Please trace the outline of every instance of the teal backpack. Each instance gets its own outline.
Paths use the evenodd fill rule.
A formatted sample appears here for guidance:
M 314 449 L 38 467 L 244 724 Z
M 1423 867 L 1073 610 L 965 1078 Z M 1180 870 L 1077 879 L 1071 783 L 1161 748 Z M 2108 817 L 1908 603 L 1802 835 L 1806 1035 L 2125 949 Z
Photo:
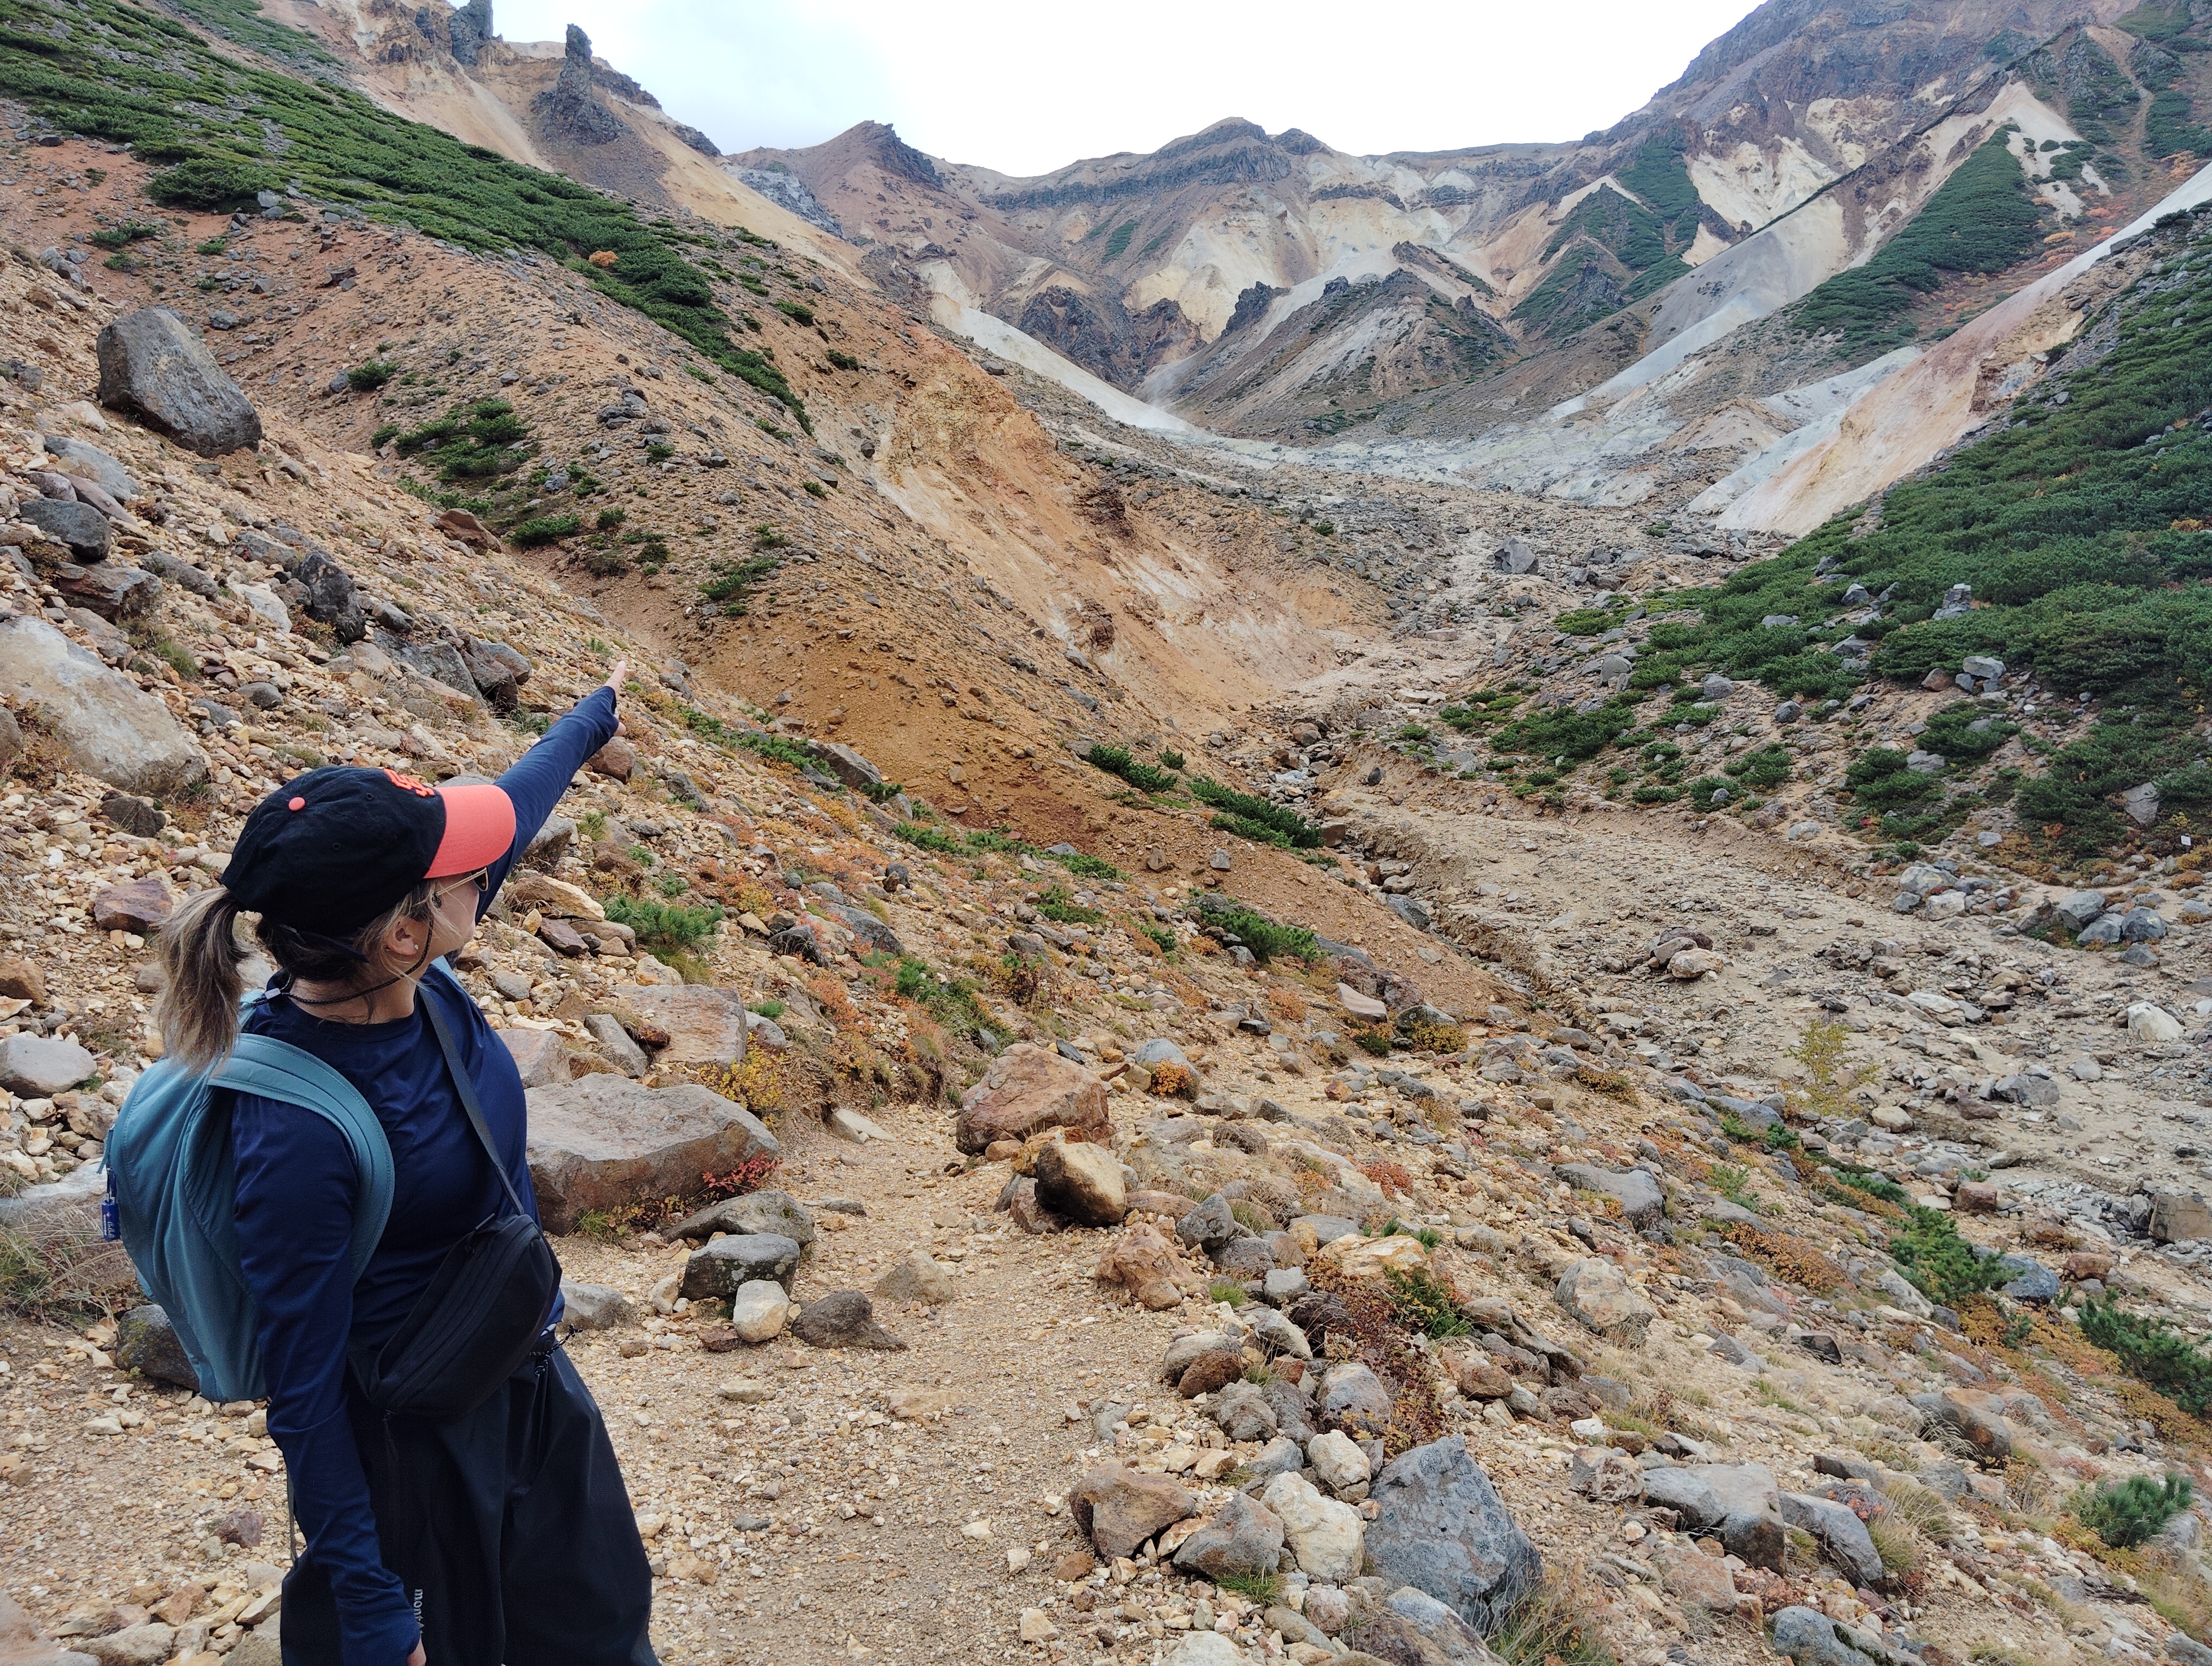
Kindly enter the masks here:
M 201 1395 L 216 1402 L 262 1398 L 265 1393 L 252 1298 L 245 1280 L 236 1236 L 230 1099 L 217 1090 L 243 1092 L 296 1106 L 331 1121 L 346 1138 L 356 1165 L 359 1189 L 351 1244 L 351 1273 L 357 1280 L 382 1236 L 393 1200 L 394 1170 L 389 1143 L 368 1103 L 339 1073 L 305 1051 L 276 1039 L 240 1033 L 231 1054 L 210 1073 L 191 1076 L 166 1061 L 154 1064 L 135 1083 L 103 1146 L 108 1191 L 102 1212 L 108 1237 L 119 1236 L 149 1296 L 163 1309 L 197 1374 Z

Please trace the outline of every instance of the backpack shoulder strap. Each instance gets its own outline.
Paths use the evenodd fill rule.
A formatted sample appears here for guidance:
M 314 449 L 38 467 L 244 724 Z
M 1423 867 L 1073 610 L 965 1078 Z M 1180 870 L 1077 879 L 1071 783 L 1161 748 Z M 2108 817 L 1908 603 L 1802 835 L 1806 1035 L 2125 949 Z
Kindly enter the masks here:
M 270 1037 L 245 1033 L 238 1036 L 233 1052 L 208 1079 L 211 1085 L 292 1104 L 325 1117 L 345 1137 L 355 1160 L 360 1184 L 351 1245 L 351 1274 L 357 1280 L 380 1239 L 390 1214 L 394 1190 L 394 1166 L 388 1140 L 366 1098 L 340 1073 L 305 1050 Z

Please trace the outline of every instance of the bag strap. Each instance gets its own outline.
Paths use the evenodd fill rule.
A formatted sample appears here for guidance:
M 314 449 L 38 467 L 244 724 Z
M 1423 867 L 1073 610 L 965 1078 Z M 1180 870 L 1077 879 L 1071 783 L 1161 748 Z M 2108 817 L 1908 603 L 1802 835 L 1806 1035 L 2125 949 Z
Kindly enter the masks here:
M 464 1066 L 450 1028 L 436 1000 L 418 987 L 418 1001 L 434 1035 L 465 1114 L 518 1215 L 528 1214 L 511 1182 L 485 1121 L 469 1071 Z M 464 987 L 447 973 L 456 989 Z
M 348 1141 L 360 1184 L 350 1244 L 352 1277 L 358 1280 L 380 1240 L 390 1215 L 394 1195 L 394 1164 L 388 1140 L 373 1110 L 356 1088 L 333 1067 L 307 1051 L 270 1037 L 245 1033 L 237 1036 L 232 1052 L 207 1076 L 208 1085 L 285 1104 L 318 1114 L 334 1125 Z

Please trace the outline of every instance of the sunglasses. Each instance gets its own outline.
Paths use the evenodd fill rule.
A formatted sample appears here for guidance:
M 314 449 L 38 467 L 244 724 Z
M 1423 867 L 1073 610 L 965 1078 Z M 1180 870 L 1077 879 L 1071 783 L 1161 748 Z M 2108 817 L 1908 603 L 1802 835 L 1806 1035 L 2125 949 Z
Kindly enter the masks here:
M 447 896 L 464 888 L 473 889 L 481 895 L 489 884 L 489 869 L 477 870 L 434 892 L 433 902 L 441 902 Z

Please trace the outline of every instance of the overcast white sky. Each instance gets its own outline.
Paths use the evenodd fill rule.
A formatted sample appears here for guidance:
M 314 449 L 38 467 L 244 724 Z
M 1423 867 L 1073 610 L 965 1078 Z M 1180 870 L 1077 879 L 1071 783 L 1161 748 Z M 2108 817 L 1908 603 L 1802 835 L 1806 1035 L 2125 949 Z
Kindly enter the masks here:
M 596 55 L 647 85 L 676 118 L 698 126 L 726 150 L 817 143 L 863 119 L 891 122 L 907 141 L 933 155 L 1022 176 L 1048 172 L 1080 158 L 1147 150 L 1231 115 L 1275 131 L 1297 125 L 1347 153 L 1447 149 L 1486 143 L 1565 140 L 1611 125 L 1678 76 L 1700 47 L 1753 9 L 1752 0 L 1590 0 L 1574 5 L 1409 0 L 1380 8 L 1127 0 L 1109 8 L 968 0 L 932 6 L 901 0 L 726 5 L 709 0 L 495 0 L 494 27 L 507 40 L 559 40 L 572 21 L 591 34 Z

